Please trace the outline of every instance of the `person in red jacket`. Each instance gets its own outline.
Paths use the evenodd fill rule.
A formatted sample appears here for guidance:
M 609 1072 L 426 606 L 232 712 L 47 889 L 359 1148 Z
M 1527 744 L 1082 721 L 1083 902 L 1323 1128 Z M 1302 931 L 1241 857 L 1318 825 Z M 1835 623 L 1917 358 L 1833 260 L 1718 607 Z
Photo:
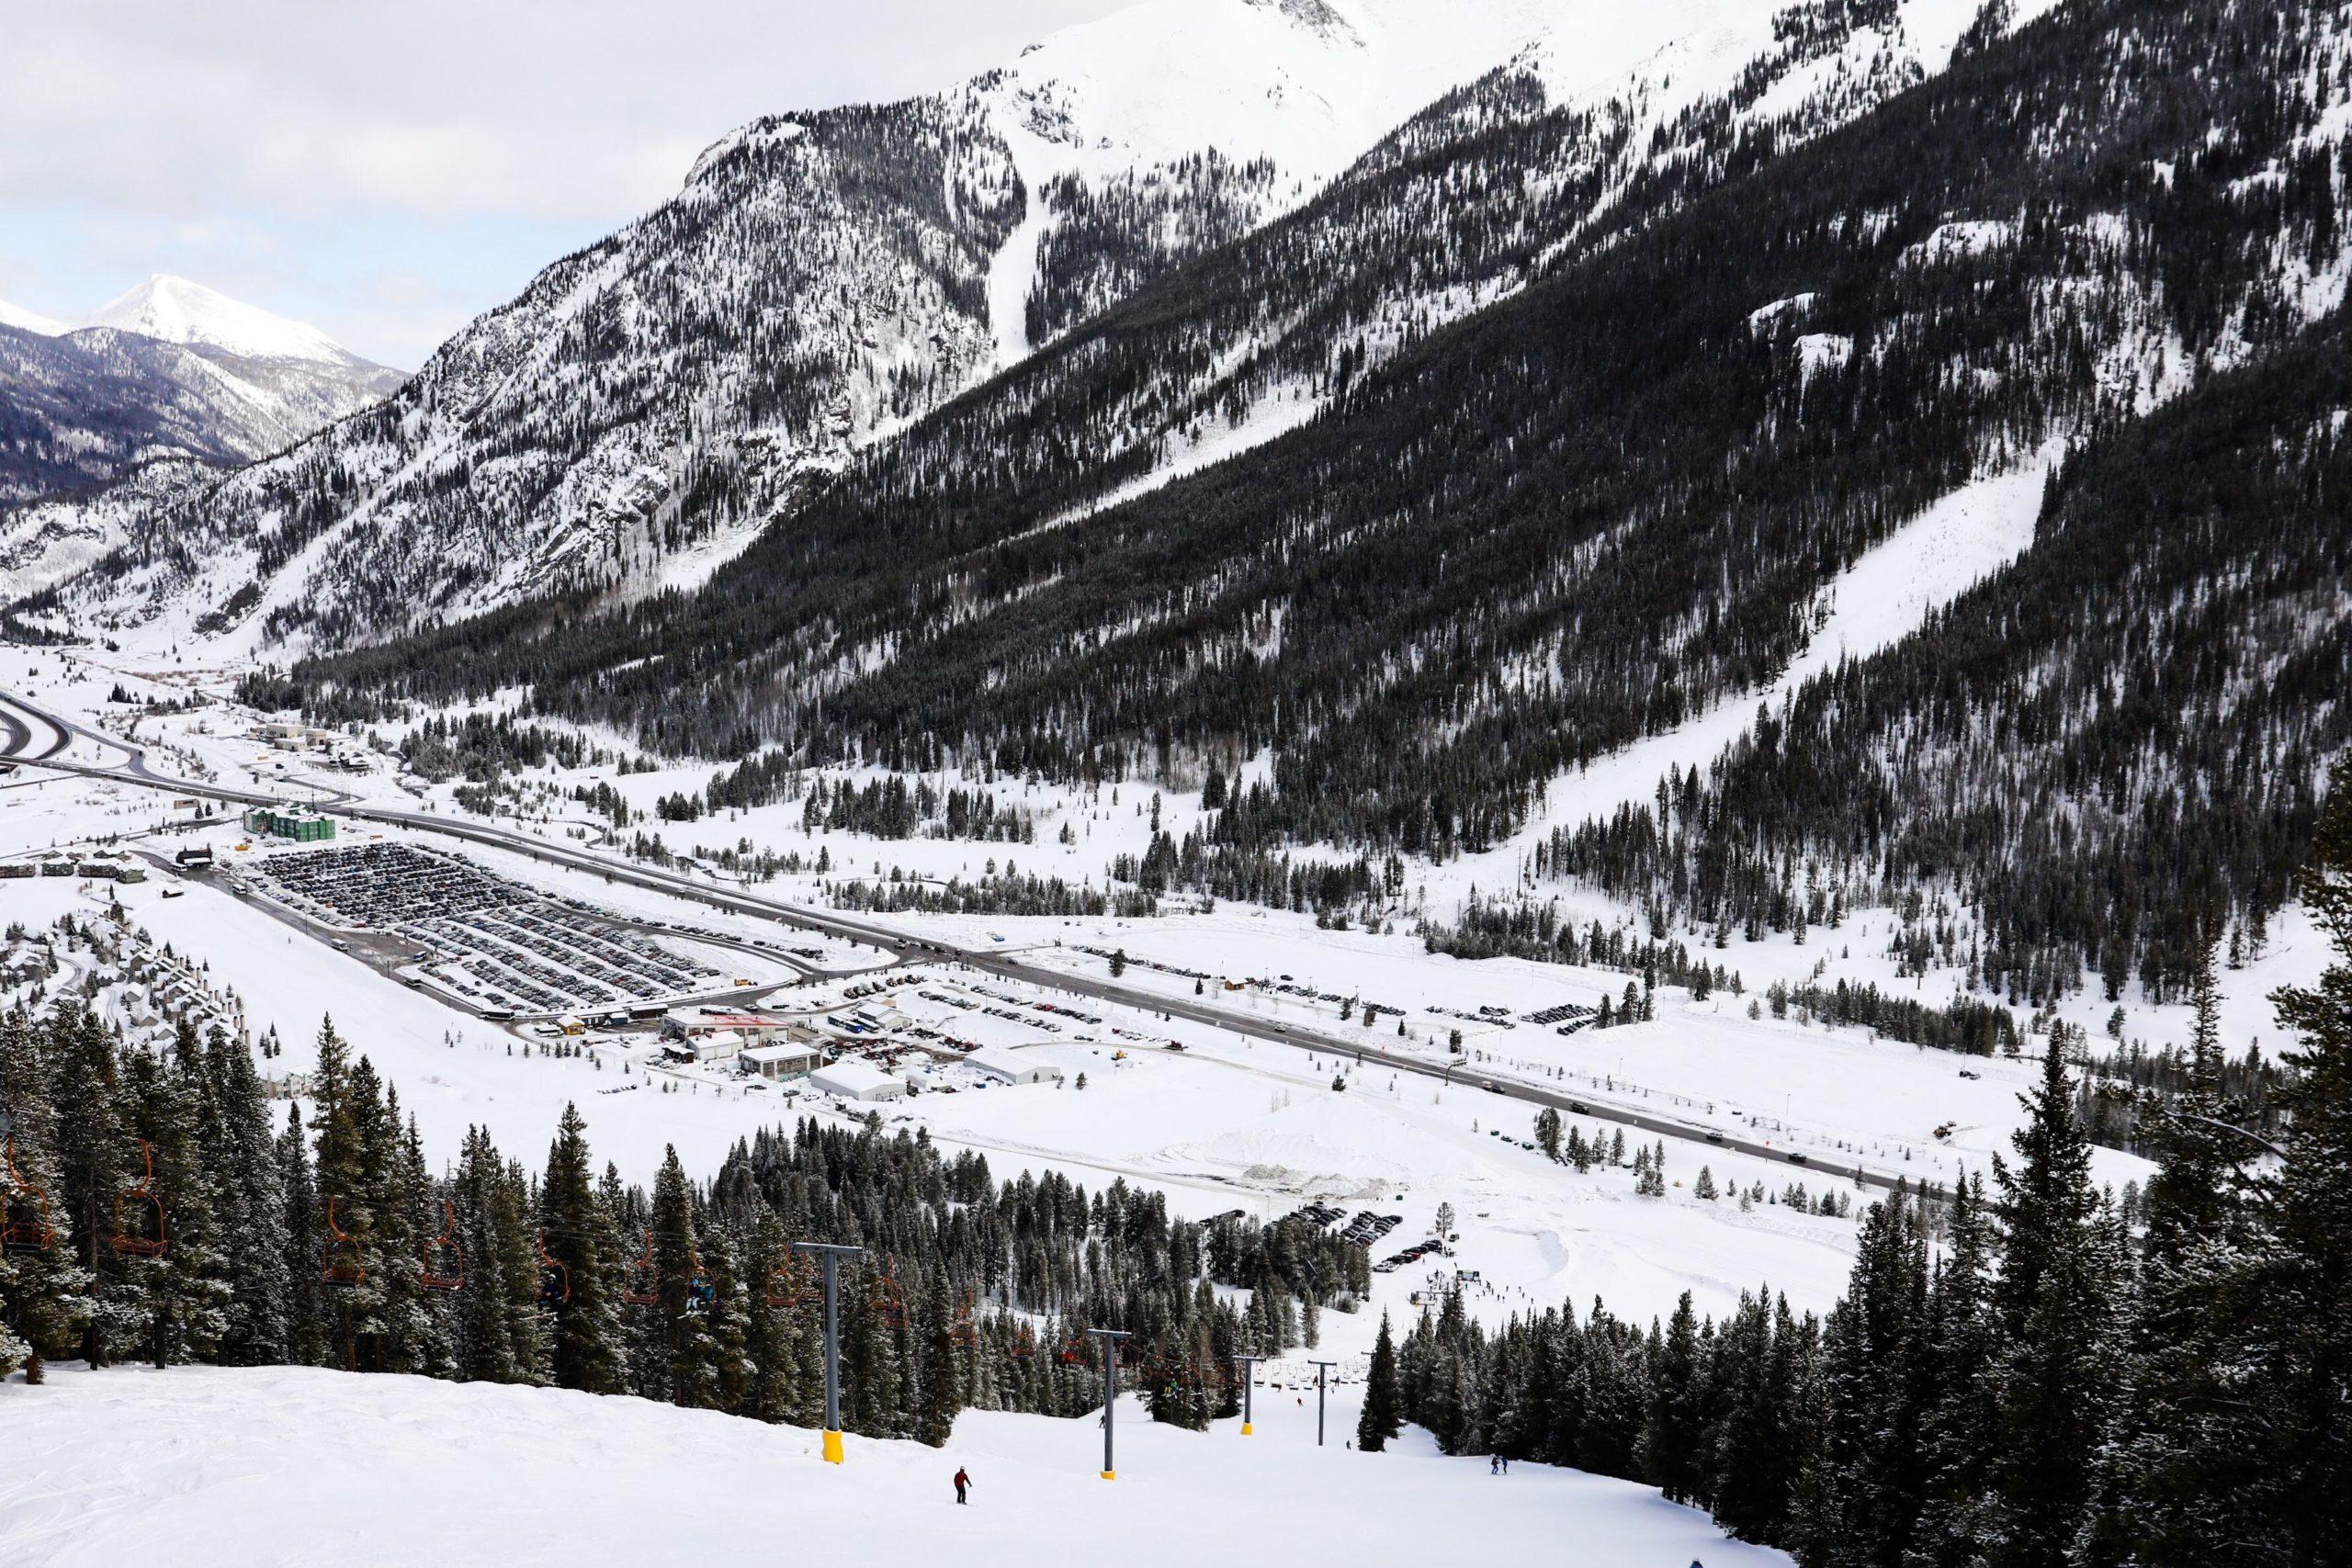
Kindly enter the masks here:
M 965 1470 L 959 1467 L 954 1478 L 956 1504 L 961 1505 L 967 1505 L 967 1491 L 971 1483 L 970 1479 Z

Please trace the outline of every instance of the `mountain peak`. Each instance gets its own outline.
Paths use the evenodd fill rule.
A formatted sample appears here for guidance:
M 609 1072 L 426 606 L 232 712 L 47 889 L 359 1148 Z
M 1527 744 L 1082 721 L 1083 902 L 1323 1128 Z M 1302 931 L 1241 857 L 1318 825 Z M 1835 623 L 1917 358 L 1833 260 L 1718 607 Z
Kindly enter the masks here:
M 233 299 L 203 285 L 168 274 L 157 274 L 92 312 L 85 325 L 108 327 L 200 348 L 215 348 L 248 358 L 300 360 L 347 367 L 367 363 L 315 328 Z

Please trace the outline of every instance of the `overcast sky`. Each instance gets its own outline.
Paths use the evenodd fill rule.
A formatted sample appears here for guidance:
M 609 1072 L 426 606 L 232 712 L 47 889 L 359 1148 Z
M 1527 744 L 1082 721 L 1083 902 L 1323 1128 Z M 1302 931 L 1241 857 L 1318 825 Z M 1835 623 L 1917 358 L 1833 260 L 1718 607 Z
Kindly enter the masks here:
M 697 151 L 732 127 L 761 114 L 909 96 L 1008 61 L 1046 31 L 1121 8 L 1118 0 L 0 0 L 0 299 L 70 321 L 156 272 L 175 273 L 322 329 L 359 354 L 411 369 L 459 324 L 513 294 L 546 262 L 611 230 L 673 192 Z

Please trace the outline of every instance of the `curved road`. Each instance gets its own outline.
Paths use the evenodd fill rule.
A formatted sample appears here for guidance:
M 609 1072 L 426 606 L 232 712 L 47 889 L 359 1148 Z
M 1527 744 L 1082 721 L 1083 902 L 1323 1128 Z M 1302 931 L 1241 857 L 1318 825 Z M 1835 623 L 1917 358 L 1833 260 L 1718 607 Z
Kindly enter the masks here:
M 1331 1054 L 1464 1087 L 1480 1088 L 1504 1098 L 1810 1169 L 1883 1191 L 1895 1188 L 1899 1178 L 1855 1165 L 1838 1165 L 1699 1124 L 1566 1094 L 1529 1083 L 1465 1072 L 1461 1064 L 1441 1065 L 1309 1030 L 1271 1022 L 1204 1003 L 1022 964 L 1016 957 L 927 941 L 827 911 L 700 884 L 685 876 L 543 840 L 526 834 L 416 811 L 362 804 L 350 795 L 314 785 L 326 796 L 319 807 L 330 814 L 470 840 L 559 866 L 880 949 L 899 962 L 930 954 L 1044 988 L 1195 1021 L 1266 1042 Z M 0 693 L 0 754 L 23 763 L 242 806 L 280 804 L 282 795 L 192 783 L 151 772 L 141 749 L 47 712 L 9 693 Z M 113 765 L 62 761 L 56 756 L 77 736 L 126 754 L 126 761 Z M 27 755 L 35 736 L 24 715 L 55 728 L 61 739 L 38 755 Z

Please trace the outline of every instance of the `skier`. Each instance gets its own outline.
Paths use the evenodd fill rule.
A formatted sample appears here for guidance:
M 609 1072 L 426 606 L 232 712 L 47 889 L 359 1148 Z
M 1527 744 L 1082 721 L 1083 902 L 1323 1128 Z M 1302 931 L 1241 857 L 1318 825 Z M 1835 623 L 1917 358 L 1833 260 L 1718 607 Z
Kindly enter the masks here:
M 971 1483 L 967 1473 L 960 1467 L 955 1475 L 953 1483 L 956 1493 L 956 1503 L 960 1506 L 967 1505 L 967 1492 Z
M 1498 1454 L 1490 1453 L 1489 1466 L 1490 1470 L 1490 1475 L 1496 1475 L 1500 1473 L 1500 1460 Z
M 1508 1476 L 1510 1461 L 1508 1456 L 1498 1455 L 1501 1473 Z

